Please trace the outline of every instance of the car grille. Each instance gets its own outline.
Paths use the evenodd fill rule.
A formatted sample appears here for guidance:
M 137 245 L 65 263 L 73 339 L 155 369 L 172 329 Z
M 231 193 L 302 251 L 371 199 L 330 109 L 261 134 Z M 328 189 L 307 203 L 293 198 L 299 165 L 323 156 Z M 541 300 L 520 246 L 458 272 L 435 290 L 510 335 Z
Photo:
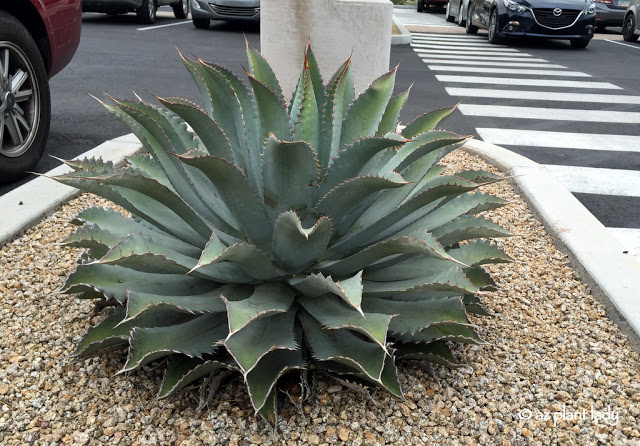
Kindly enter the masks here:
M 563 9 L 561 14 L 558 16 L 553 15 L 554 8 L 535 8 L 533 11 L 536 21 L 541 25 L 553 29 L 565 28 L 571 26 L 577 19 L 582 11 L 578 10 Z
M 226 16 L 241 17 L 252 17 L 260 12 L 260 7 L 239 7 L 225 6 L 210 4 L 214 12 L 220 15 Z

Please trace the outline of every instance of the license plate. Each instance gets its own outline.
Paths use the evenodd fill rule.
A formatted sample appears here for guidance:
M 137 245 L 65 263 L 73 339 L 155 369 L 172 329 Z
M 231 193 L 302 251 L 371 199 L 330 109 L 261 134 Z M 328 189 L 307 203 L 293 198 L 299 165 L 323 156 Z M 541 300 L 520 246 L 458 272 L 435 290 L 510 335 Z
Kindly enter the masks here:
M 628 7 L 630 3 L 630 0 L 619 0 L 618 2 L 618 6 L 621 7 Z

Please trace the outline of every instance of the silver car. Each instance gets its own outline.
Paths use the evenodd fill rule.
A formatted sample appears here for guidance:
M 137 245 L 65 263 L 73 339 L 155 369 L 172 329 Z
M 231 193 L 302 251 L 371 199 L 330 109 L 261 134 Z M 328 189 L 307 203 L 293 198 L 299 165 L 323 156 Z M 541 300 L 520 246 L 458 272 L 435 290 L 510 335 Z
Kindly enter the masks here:
M 637 41 L 640 35 L 640 25 L 638 21 L 638 15 L 640 11 L 640 0 L 631 0 L 630 4 L 625 14 L 623 25 L 623 37 L 625 41 L 629 42 L 633 42 Z
M 252 21 L 257 22 L 260 18 L 260 0 L 191 0 L 191 11 L 193 22 L 195 27 L 205 29 L 209 27 L 211 20 L 246 21 Z
M 608 26 L 615 27 L 622 26 L 626 10 L 630 3 L 630 0 L 593 0 L 596 7 L 596 29 L 601 32 Z

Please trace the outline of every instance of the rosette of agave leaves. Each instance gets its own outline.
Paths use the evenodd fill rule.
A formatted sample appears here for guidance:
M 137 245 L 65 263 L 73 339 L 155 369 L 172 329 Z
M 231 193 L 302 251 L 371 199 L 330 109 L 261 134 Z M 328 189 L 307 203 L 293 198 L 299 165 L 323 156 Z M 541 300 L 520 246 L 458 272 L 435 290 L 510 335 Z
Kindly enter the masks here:
M 204 98 L 201 106 L 181 98 L 159 99 L 164 108 L 140 101 L 116 100 L 106 107 L 138 136 L 149 154 L 133 156 L 121 168 L 97 159 L 67 162 L 74 170 L 56 180 L 103 197 L 129 211 L 132 217 L 98 207 L 86 209 L 74 221 L 80 228 L 64 242 L 88 249 L 65 285 L 65 292 L 103 300 L 101 305 L 113 307 L 105 320 L 88 331 L 75 354 L 86 355 L 119 345 L 129 347 L 123 373 L 162 359 L 167 369 L 158 395 L 161 399 L 204 377 L 205 384 L 236 371 L 244 380 L 253 408 L 273 424 L 276 419 L 279 398 L 299 404 L 311 395 L 311 376 L 321 371 L 351 385 L 402 395 L 396 368 L 397 359 L 419 359 L 447 366 L 457 365 L 446 343 L 482 343 L 467 313 L 487 314 L 478 296 L 495 284 L 480 265 L 511 260 L 484 237 L 507 236 L 509 232 L 476 214 L 502 206 L 505 201 L 475 190 L 498 179 L 486 172 L 468 171 L 446 176 L 437 161 L 467 138 L 435 128 L 456 108 L 440 109 L 419 116 L 398 133 L 399 115 L 410 91 L 393 96 L 396 69 L 377 78 L 363 93 L 356 97 L 350 61 L 345 62 L 325 85 L 310 46 L 292 100 L 286 102 L 275 74 L 259 53 L 247 45 L 250 70 L 246 84 L 223 67 L 198 59 L 182 59 Z

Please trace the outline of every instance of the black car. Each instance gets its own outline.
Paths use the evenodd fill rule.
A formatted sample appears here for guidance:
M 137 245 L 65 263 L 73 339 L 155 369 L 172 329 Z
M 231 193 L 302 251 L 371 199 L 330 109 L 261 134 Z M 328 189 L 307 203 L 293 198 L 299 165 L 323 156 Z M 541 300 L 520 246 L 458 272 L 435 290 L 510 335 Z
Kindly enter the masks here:
M 489 42 L 496 44 L 501 42 L 504 37 L 528 37 L 562 39 L 570 40 L 572 48 L 585 48 L 593 37 L 596 24 L 596 8 L 592 0 L 470 0 L 466 23 L 466 30 L 468 34 L 475 34 L 480 27 L 488 30 Z

